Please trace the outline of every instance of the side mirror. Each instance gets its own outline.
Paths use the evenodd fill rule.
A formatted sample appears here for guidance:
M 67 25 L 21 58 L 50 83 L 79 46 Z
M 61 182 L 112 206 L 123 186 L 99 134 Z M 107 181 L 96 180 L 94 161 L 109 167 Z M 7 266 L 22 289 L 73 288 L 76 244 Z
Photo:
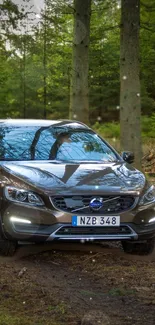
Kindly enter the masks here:
M 134 153 L 129 151 L 125 151 L 127 152 L 123 152 L 122 155 L 123 160 L 128 163 L 131 164 L 134 162 Z

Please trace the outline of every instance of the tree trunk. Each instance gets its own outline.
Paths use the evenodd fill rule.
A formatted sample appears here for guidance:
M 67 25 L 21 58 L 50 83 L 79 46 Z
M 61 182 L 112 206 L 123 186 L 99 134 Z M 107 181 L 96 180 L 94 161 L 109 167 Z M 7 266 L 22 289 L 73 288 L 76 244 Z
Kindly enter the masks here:
M 135 153 L 135 165 L 137 168 L 141 168 L 141 159 L 142 155 L 141 148 L 141 110 L 140 87 L 140 74 L 139 51 L 139 40 L 140 18 L 140 0 L 122 0 L 121 27 L 121 33 L 120 56 L 120 87 L 121 85 L 120 94 L 120 115 L 121 137 L 121 146 L 123 150 L 129 150 Z
M 44 5 L 44 16 L 45 14 L 43 26 L 44 30 L 44 34 L 43 49 L 43 67 L 44 73 L 43 82 L 44 86 L 43 97 L 44 107 L 43 116 L 45 120 L 47 116 L 47 23 L 46 18 L 47 20 L 46 14 L 47 16 L 46 0 L 45 0 Z
M 72 69 L 71 83 L 70 96 L 70 118 L 75 119 L 81 121 L 85 123 L 89 123 L 89 105 L 88 82 L 89 58 L 89 46 L 90 24 L 91 0 L 74 0 L 74 33 L 73 46 Z

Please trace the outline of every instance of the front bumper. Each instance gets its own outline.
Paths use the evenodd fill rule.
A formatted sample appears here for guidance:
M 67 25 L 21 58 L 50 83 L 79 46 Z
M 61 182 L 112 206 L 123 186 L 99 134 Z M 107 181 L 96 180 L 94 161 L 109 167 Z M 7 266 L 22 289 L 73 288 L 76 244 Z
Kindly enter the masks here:
M 131 240 L 136 241 L 149 239 L 155 237 L 155 223 L 153 224 L 138 225 L 131 223 L 130 224 L 126 223 L 121 224 L 119 227 L 74 227 L 69 223 L 58 224 L 52 225 L 25 225 L 19 223 L 19 224 L 14 225 L 12 233 L 6 235 L 12 238 L 20 241 L 22 240 L 38 242 L 63 241 L 88 241 L 121 240 Z
M 120 215 L 121 223 L 119 227 L 73 227 L 71 224 L 72 215 L 63 212 L 47 209 L 38 209 L 21 205 L 11 204 L 2 212 L 1 219 L 2 229 L 5 236 L 12 239 L 19 241 L 47 242 L 55 240 L 59 241 L 62 240 L 70 241 L 81 240 L 87 241 L 116 240 L 143 240 L 155 237 L 155 223 L 149 223 L 150 218 L 155 218 L 155 208 L 153 207 L 140 211 L 135 209 L 124 213 Z M 15 216 L 24 220 L 27 219 L 31 221 L 30 224 L 18 223 L 10 222 L 10 216 Z
M 70 224 L 66 225 L 58 225 L 58 228 L 52 233 L 50 235 L 47 240 L 47 241 L 56 240 L 79 240 L 86 241 L 113 240 L 122 240 L 124 239 L 129 240 L 133 239 L 134 240 L 138 239 L 138 236 L 134 230 L 128 225 L 122 224 L 118 227 L 110 227 L 106 228 L 102 227 L 74 227 Z

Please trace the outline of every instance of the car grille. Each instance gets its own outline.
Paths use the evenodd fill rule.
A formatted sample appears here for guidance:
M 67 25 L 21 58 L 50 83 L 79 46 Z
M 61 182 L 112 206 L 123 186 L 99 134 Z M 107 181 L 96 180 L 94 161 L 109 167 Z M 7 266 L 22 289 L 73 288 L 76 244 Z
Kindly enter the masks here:
M 133 196 L 122 195 L 118 196 L 106 196 L 102 197 L 103 201 L 103 207 L 96 211 L 92 209 L 89 205 L 91 201 L 92 200 L 98 196 L 63 196 L 51 197 L 51 200 L 53 204 L 57 209 L 70 213 L 78 213 L 78 215 L 85 215 L 83 214 L 90 215 L 101 215 L 107 214 L 120 213 L 128 210 L 132 208 L 135 202 L 135 198 Z
M 127 226 L 113 227 L 78 227 L 64 226 L 56 232 L 56 235 L 59 236 L 59 235 L 62 236 L 83 235 L 88 235 L 92 236 L 99 235 L 107 235 L 105 236 L 112 235 L 128 235 L 132 233 L 131 229 Z

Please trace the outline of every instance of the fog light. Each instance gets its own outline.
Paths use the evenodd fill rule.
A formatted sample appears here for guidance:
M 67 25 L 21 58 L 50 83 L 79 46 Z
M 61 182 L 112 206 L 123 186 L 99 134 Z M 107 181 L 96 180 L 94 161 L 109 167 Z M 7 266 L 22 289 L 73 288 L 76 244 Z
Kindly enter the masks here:
M 26 219 L 22 219 L 17 217 L 12 216 L 10 219 L 10 221 L 16 223 L 20 223 L 31 224 L 31 221 Z
M 150 223 L 151 223 L 155 222 L 155 217 L 154 217 L 150 219 L 149 222 Z

